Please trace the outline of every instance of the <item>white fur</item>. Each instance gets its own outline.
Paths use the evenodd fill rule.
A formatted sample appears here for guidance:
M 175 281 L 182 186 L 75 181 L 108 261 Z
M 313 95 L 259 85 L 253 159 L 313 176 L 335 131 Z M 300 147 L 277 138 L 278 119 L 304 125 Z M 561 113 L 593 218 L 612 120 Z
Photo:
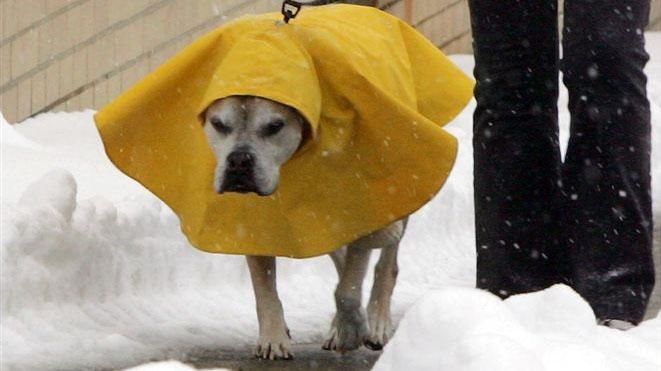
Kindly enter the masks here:
M 231 152 L 241 148 L 247 150 L 255 156 L 255 165 L 254 169 L 257 192 L 262 195 L 269 195 L 274 192 L 278 184 L 280 166 L 290 158 L 298 147 L 302 139 L 304 121 L 293 109 L 263 98 L 253 97 L 229 97 L 215 102 L 206 110 L 204 131 L 217 160 L 214 181 L 214 189 L 219 191 L 225 177 L 227 162 L 227 158 Z M 264 137 L 261 133 L 265 126 L 277 120 L 282 120 L 286 124 L 280 132 L 270 137 Z M 219 118 L 226 125 L 231 128 L 232 132 L 226 135 L 218 132 L 211 123 L 213 117 Z

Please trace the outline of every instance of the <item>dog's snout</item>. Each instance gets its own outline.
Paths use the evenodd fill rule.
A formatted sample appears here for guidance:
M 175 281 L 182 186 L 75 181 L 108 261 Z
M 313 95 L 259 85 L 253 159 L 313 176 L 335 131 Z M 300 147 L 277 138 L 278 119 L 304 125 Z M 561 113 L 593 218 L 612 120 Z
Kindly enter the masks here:
M 254 159 L 253 155 L 249 152 L 243 151 L 236 151 L 231 153 L 227 158 L 227 166 L 229 171 L 247 171 L 253 168 L 254 163 Z
M 255 165 L 255 157 L 250 151 L 243 149 L 239 149 L 232 152 L 227 156 L 226 163 L 226 167 L 224 175 L 224 179 L 218 193 L 231 192 L 245 193 L 252 192 L 258 192 L 258 188 L 255 181 L 254 167 Z

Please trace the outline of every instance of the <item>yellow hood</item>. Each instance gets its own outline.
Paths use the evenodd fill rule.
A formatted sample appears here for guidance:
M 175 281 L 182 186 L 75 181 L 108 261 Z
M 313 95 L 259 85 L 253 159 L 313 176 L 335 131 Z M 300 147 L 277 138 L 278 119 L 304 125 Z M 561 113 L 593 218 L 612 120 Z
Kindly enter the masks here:
M 345 5 L 306 8 L 288 24 L 282 24 L 280 13 L 243 17 L 202 36 L 94 116 L 108 155 L 119 169 L 138 181 L 169 205 L 180 218 L 183 231 L 193 245 L 206 252 L 296 257 L 300 258 L 324 254 L 416 211 L 438 192 L 451 170 L 456 154 L 457 140 L 441 128 L 463 109 L 472 95 L 473 82 L 426 39 L 403 22 L 374 8 Z M 295 108 L 309 121 L 312 134 L 303 148 L 281 168 L 280 185 L 272 196 L 215 193 L 213 186 L 215 159 L 203 133 L 200 116 L 212 101 L 232 95 L 253 95 L 271 99 Z

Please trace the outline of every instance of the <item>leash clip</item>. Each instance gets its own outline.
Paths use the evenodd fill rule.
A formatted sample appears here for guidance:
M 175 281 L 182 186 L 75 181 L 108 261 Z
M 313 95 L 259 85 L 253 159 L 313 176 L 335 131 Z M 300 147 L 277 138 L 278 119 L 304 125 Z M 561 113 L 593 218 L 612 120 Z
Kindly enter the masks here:
M 302 6 L 317 6 L 330 4 L 335 2 L 337 0 L 314 0 L 307 2 L 302 2 L 291 0 L 284 0 L 282 5 L 281 12 L 284 18 L 284 22 L 287 23 L 298 15 Z
M 289 0 L 284 0 L 282 4 L 281 12 L 284 18 L 284 23 L 289 23 L 289 20 L 295 18 L 298 14 L 303 4 L 295 1 Z

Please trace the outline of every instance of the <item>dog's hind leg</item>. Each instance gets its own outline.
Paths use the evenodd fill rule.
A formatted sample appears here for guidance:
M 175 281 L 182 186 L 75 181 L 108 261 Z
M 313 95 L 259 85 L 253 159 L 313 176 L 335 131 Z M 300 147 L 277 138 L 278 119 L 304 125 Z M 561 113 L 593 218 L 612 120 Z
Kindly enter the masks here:
M 366 244 L 366 236 L 350 244 L 346 249 L 346 254 L 338 285 L 335 291 L 335 298 L 337 311 L 332 323 L 328 340 L 324 343 L 323 348 L 327 350 L 334 350 L 343 352 L 355 349 L 362 345 L 367 334 L 367 326 L 364 311 L 361 304 L 362 286 L 369 260 L 371 250 Z
M 373 285 L 367 309 L 369 328 L 369 334 L 365 341 L 365 346 L 373 350 L 381 350 L 391 335 L 392 331 L 391 312 L 390 310 L 391 298 L 395 285 L 398 272 L 397 257 L 399 241 L 398 241 L 382 247 L 381 255 L 375 268 Z
M 291 341 L 284 317 L 283 309 L 277 293 L 276 284 L 276 269 L 274 257 L 246 256 L 251 276 L 256 301 L 256 305 L 259 327 L 259 336 L 258 343 L 254 352 L 256 357 L 264 359 L 290 359 L 294 357 L 291 351 Z
M 404 232 L 407 220 L 405 219 L 394 223 L 376 233 L 372 241 L 376 246 L 381 248 L 381 252 L 380 257 L 375 267 L 373 286 L 367 308 L 367 312 L 369 328 L 369 332 L 365 342 L 365 346 L 373 350 L 381 350 L 393 332 L 391 317 L 391 298 L 395 285 L 398 272 L 397 256 L 399 245 Z
M 338 276 L 338 278 L 341 278 L 345 263 L 347 247 L 346 246 L 342 246 L 342 247 L 330 253 L 329 254 L 335 266 Z

